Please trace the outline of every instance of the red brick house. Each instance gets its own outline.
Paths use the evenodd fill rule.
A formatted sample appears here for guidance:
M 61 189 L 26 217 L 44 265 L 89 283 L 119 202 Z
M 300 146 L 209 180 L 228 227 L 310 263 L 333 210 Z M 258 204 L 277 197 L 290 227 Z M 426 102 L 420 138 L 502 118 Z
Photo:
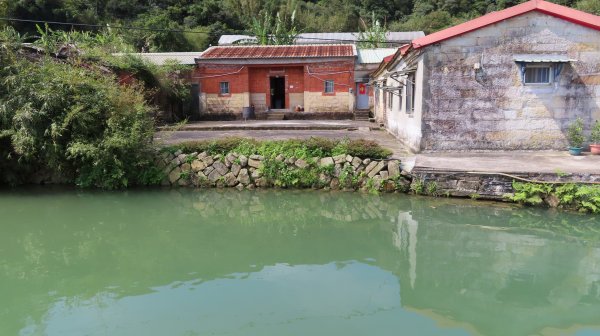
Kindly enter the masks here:
M 348 116 L 354 109 L 355 70 L 356 49 L 354 45 L 291 45 L 287 46 L 217 46 L 207 49 L 196 61 L 197 66 L 192 80 L 199 85 L 200 104 L 201 114 L 205 116 L 241 115 L 243 108 L 247 106 L 254 106 L 256 112 L 321 113 L 333 113 Z

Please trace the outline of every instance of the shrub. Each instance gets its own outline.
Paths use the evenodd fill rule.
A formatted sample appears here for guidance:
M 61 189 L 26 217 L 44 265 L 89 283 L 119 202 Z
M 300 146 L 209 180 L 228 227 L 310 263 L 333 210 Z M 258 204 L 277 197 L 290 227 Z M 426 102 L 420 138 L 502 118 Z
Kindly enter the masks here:
M 258 154 L 266 157 L 275 157 L 280 154 L 285 156 L 306 159 L 310 159 L 314 157 L 322 157 L 346 154 L 363 158 L 380 159 L 386 158 L 391 155 L 391 151 L 382 147 L 374 141 L 366 140 L 347 140 L 349 139 L 335 140 L 315 137 L 304 140 L 295 139 L 285 140 L 260 141 L 253 139 L 234 137 L 208 141 L 198 141 L 186 142 L 170 146 L 164 148 L 164 150 L 172 152 L 179 150 L 186 153 L 207 151 L 210 155 L 220 154 L 224 155 L 230 152 L 234 152 L 246 155 Z
M 584 141 L 583 130 L 583 120 L 578 117 L 574 122 L 569 125 L 567 132 L 567 136 L 569 143 L 571 147 L 575 147 L 577 148 L 582 147 Z
M 46 58 L 39 62 L 22 61 L 3 61 L 1 74 L 4 78 L 0 84 L 0 131 L 5 142 L 11 144 L 1 152 L 3 164 L 11 166 L 13 179 L 2 177 L 3 182 L 21 182 L 25 180 L 27 171 L 48 170 L 67 182 L 74 182 L 81 186 L 88 187 L 92 186 L 110 189 L 136 184 L 156 183 L 160 174 L 152 163 L 152 138 L 155 124 L 151 118 L 152 108 L 145 103 L 143 90 L 136 86 L 118 86 L 114 75 L 85 64 L 69 64 Z
M 591 133 L 590 138 L 591 143 L 596 144 L 600 144 L 600 123 L 599 121 L 595 121 L 594 125 L 593 125 Z

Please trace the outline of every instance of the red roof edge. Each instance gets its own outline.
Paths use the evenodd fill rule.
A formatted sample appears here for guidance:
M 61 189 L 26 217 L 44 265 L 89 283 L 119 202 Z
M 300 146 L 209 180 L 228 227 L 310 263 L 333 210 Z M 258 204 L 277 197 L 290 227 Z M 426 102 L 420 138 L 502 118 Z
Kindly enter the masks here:
M 552 3 L 542 0 L 531 0 L 529 1 L 500 11 L 490 13 L 475 19 L 414 40 L 412 44 L 414 48 L 420 48 L 452 38 L 487 26 L 520 15 L 533 11 L 537 11 L 569 21 L 593 29 L 600 30 L 600 16 L 587 13 L 564 6 Z

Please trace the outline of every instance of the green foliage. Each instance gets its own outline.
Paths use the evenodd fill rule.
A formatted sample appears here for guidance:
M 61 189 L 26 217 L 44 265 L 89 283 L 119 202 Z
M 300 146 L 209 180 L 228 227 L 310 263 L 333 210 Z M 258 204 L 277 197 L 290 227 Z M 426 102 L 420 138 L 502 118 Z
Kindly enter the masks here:
M 9 56 L 11 52 L 2 52 L 0 72 L 0 140 L 4 142 L 0 165 L 7 168 L 0 177 L 0 183 L 18 183 L 28 179 L 27 173 L 48 171 L 58 176 L 59 180 L 76 183 L 81 186 L 88 187 L 92 186 L 110 189 L 124 187 L 134 184 L 146 184 L 159 182 L 161 173 L 153 166 L 152 138 L 154 127 L 151 117 L 152 109 L 145 102 L 143 90 L 136 86 L 122 87 L 116 84 L 116 77 L 102 69 L 77 63 L 57 62 L 48 58 L 36 63 Z
M 381 24 L 379 20 L 376 19 L 374 11 L 372 14 L 371 24 L 367 24 L 361 17 L 360 24 L 361 28 L 359 34 L 358 39 L 363 42 L 358 43 L 358 48 L 383 48 L 387 47 L 386 43 L 387 39 L 386 35 L 388 32 L 386 26 Z
M 257 18 L 253 18 L 250 28 L 257 41 L 242 41 L 241 44 L 255 43 L 261 45 L 288 45 L 293 44 L 299 32 L 296 22 L 296 10 L 293 10 L 289 18 L 280 12 L 277 12 L 274 19 L 269 12 L 264 11 Z
M 380 146 L 374 141 L 362 140 L 347 140 L 349 139 L 335 140 L 315 137 L 305 140 L 300 140 L 294 139 L 288 140 L 266 141 L 258 141 L 253 139 L 230 137 L 221 139 L 208 141 L 197 141 L 187 142 L 167 147 L 163 149 L 172 152 L 179 150 L 187 153 L 194 152 L 201 152 L 205 151 L 212 155 L 219 154 L 225 155 L 230 152 L 234 152 L 248 156 L 255 154 L 273 158 L 280 154 L 286 157 L 292 157 L 304 159 L 311 159 L 314 157 L 323 157 L 347 154 L 363 158 L 380 159 L 387 158 L 392 152 Z
M 414 180 L 413 180 L 410 186 L 410 191 L 414 192 L 413 193 L 418 195 L 423 193 L 425 189 L 425 182 L 421 179 L 416 179 Z
M 115 33 L 121 36 L 138 51 L 199 51 L 216 44 L 220 35 L 226 33 L 248 34 L 263 37 L 261 44 L 268 44 L 272 39 L 265 37 L 269 34 L 276 36 L 280 43 L 301 31 L 312 32 L 358 31 L 361 24 L 360 18 L 374 16 L 385 21 L 390 29 L 395 31 L 420 30 L 430 33 L 484 14 L 518 4 L 525 0 L 476 0 L 472 1 L 442 0 L 330 0 L 326 1 L 298 0 L 202 0 L 158 0 L 154 1 L 120 0 L 0 0 L 0 15 L 16 18 L 94 24 L 107 24 L 113 26 L 133 26 L 156 30 L 135 30 L 115 29 Z M 600 14 L 600 3 L 596 0 L 555 0 L 560 4 L 574 7 L 591 13 Z M 12 22 L 13 26 L 21 33 L 36 34 L 35 25 L 23 22 Z M 260 17 L 260 27 L 269 29 L 254 29 L 253 19 Z M 71 29 L 74 27 L 52 26 L 52 29 Z M 277 30 L 277 12 L 280 16 L 279 26 Z M 265 17 L 269 18 L 269 25 L 264 24 Z
M 552 190 L 552 186 L 548 184 L 539 184 L 529 183 L 513 182 L 514 195 L 506 197 L 515 202 L 534 205 L 538 205 L 543 203 L 543 199 L 550 194 Z
M 600 144 L 600 123 L 597 119 L 594 124 L 591 131 L 590 139 L 591 143 L 596 144 Z
M 437 183 L 434 181 L 429 181 L 431 182 L 427 182 L 426 186 L 427 194 L 432 196 L 436 196 L 437 194 Z
M 552 184 L 513 182 L 514 195 L 506 195 L 507 198 L 515 202 L 532 205 L 539 205 L 543 204 L 545 200 L 551 197 L 555 197 L 560 207 L 585 212 L 600 213 L 600 185 L 570 184 L 562 184 L 558 185 Z
M 567 136 L 569 143 L 571 147 L 582 147 L 584 141 L 583 128 L 583 120 L 578 117 L 575 121 L 570 124 L 567 130 Z
M 600 1 L 596 0 L 581 0 L 576 3 L 575 7 L 580 10 L 597 15 L 600 15 Z

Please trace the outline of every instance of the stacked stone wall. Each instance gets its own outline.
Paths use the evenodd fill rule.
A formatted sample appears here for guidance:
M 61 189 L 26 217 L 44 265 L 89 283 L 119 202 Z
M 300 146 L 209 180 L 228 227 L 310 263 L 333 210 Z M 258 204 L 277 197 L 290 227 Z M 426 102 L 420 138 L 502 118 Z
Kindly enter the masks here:
M 157 159 L 157 163 L 164 172 L 166 176 L 162 182 L 163 186 L 184 187 L 234 187 L 240 189 L 248 189 L 274 187 L 294 187 L 294 183 L 282 177 L 265 174 L 265 170 L 269 169 L 269 165 L 277 166 L 278 173 L 282 174 L 286 171 L 304 172 L 314 174 L 318 178 L 310 185 L 301 187 L 310 187 L 319 189 L 380 191 L 391 192 L 399 191 L 407 192 L 410 182 L 409 177 L 401 171 L 399 160 L 378 160 L 364 159 L 349 155 L 340 155 L 331 157 L 303 159 L 287 158 L 281 155 L 271 159 L 258 155 L 247 156 L 235 153 L 230 153 L 226 155 L 210 155 L 205 152 L 185 154 L 180 151 L 174 153 L 161 153 Z

